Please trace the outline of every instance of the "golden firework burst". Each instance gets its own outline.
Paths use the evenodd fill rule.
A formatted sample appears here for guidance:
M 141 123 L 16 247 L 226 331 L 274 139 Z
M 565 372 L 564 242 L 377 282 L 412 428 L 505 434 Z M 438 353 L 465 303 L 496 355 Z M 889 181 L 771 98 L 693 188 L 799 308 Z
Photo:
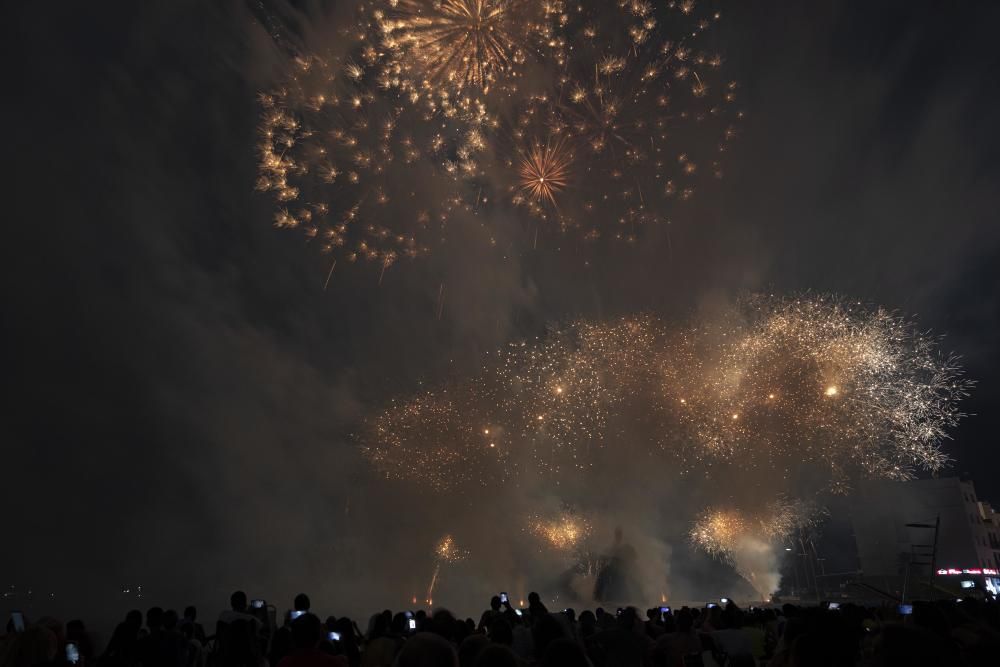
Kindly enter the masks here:
M 554 206 L 556 205 L 556 194 L 565 189 L 569 182 L 570 172 L 573 156 L 563 138 L 545 143 L 534 142 L 529 149 L 522 152 L 518 166 L 519 186 L 534 202 L 547 202 Z
M 388 14 L 382 25 L 385 44 L 400 55 L 423 86 L 449 85 L 458 89 L 473 88 L 486 92 L 492 83 L 512 72 L 514 66 L 525 59 L 524 31 L 518 17 L 526 3 L 520 0 L 391 0 Z

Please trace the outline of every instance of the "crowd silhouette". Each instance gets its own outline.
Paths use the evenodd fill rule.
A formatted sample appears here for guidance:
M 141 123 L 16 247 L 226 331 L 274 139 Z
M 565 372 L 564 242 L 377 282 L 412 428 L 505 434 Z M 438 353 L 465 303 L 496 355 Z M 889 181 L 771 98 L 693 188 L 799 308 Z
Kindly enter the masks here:
M 364 630 L 351 618 L 316 615 L 306 594 L 296 596 L 290 609 L 278 619 L 275 607 L 237 591 L 208 635 L 193 606 L 181 613 L 156 607 L 128 612 L 100 651 L 80 619 L 63 624 L 52 617 L 30 622 L 18 614 L 9 621 L 0 648 L 0 667 L 701 667 L 955 666 L 1000 664 L 1000 605 L 979 600 L 914 602 L 911 614 L 901 615 L 898 606 L 864 607 L 855 604 L 742 608 L 733 602 L 696 608 L 653 607 L 642 614 L 635 608 L 549 611 L 537 593 L 530 593 L 527 607 L 519 610 L 497 595 L 477 620 L 460 618 L 445 609 L 392 612 L 387 609 L 371 615 Z

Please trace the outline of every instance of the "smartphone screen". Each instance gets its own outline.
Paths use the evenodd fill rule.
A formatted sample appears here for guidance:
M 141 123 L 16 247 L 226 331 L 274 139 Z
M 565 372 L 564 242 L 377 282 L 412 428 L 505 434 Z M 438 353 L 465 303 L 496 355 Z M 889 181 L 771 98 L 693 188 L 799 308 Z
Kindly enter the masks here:
M 829 609 L 834 610 L 839 609 L 839 603 L 835 602 L 830 602 L 828 606 Z
M 501 592 L 499 596 L 501 604 L 505 604 L 509 602 L 508 594 L 505 592 Z
M 668 606 L 661 606 L 660 609 L 660 613 L 663 614 L 667 614 L 671 612 L 671 608 Z
M 718 605 L 715 603 L 710 603 L 707 603 L 706 608 L 712 609 L 710 608 L 716 608 Z
M 728 604 L 729 600 L 728 598 L 722 597 L 724 598 L 720 598 L 720 603 L 723 604 Z
M 306 612 L 302 610 L 294 610 L 290 612 L 290 618 L 293 620 L 298 618 L 305 614 Z
M 79 650 L 77 644 L 71 642 L 67 643 L 65 648 L 66 660 L 71 664 L 78 664 L 80 657 Z
M 521 609 L 516 609 L 515 612 L 519 617 L 523 615 L 523 613 Z
M 412 618 L 410 618 L 408 622 L 408 626 L 410 631 L 412 631 L 416 630 L 416 620 Z
M 913 604 L 900 604 L 898 607 L 899 614 L 904 615 L 909 615 L 913 613 Z
M 15 632 L 20 633 L 24 632 L 25 628 L 23 613 L 19 611 L 13 611 L 11 615 Z
M 332 631 L 328 633 L 328 640 L 332 642 L 336 641 L 340 641 L 342 635 L 338 632 Z
M 261 599 L 256 599 L 251 601 L 251 607 L 255 609 L 262 609 L 265 605 L 265 601 Z

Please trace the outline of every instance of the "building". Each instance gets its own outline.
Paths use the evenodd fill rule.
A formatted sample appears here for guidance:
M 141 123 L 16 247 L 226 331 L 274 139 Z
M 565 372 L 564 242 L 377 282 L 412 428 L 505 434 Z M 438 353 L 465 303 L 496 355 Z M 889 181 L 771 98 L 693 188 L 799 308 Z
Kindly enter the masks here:
M 955 477 L 899 482 L 868 482 L 860 485 L 851 500 L 851 519 L 858 552 L 859 580 L 896 596 L 921 595 L 945 594 L 963 588 L 973 588 L 996 594 L 1000 589 L 1000 518 L 990 505 L 980 500 L 971 481 Z

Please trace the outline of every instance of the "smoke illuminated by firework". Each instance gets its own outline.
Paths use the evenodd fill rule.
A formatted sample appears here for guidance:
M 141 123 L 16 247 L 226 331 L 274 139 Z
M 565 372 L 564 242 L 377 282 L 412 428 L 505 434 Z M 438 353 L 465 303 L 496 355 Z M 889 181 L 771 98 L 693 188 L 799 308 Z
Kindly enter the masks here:
M 765 597 L 776 591 L 780 577 L 776 570 L 781 546 L 798 534 L 814 529 L 823 513 L 815 504 L 807 501 L 790 502 L 779 497 L 759 511 L 751 514 L 737 509 L 714 509 L 703 512 L 694 523 L 688 534 L 689 541 L 699 550 L 728 563 Z
M 908 321 L 880 309 L 872 310 L 830 298 L 808 296 L 794 299 L 750 297 L 719 320 L 676 328 L 652 317 L 630 318 L 606 324 L 580 322 L 535 342 L 514 345 L 488 356 L 479 377 L 397 403 L 369 423 L 360 436 L 363 451 L 376 468 L 388 477 L 414 480 L 439 490 L 495 478 L 517 480 L 526 472 L 560 483 L 571 474 L 584 474 L 598 463 L 610 442 L 639 438 L 666 468 L 682 475 L 713 470 L 716 475 L 730 469 L 781 488 L 809 470 L 834 491 L 843 491 L 854 476 L 905 480 L 917 469 L 938 470 L 946 461 L 939 444 L 960 416 L 956 404 L 968 388 L 953 361 L 936 353 L 933 339 L 918 333 Z
M 747 516 L 744 512 L 734 509 L 718 509 L 706 511 L 696 520 L 689 533 L 689 539 L 697 548 L 715 557 L 732 562 L 743 540 L 752 537 L 771 544 L 783 543 L 798 530 L 805 530 L 815 526 L 818 520 L 823 514 L 819 508 L 807 501 L 790 502 L 783 499 L 778 499 L 769 503 L 761 512 L 754 516 Z

